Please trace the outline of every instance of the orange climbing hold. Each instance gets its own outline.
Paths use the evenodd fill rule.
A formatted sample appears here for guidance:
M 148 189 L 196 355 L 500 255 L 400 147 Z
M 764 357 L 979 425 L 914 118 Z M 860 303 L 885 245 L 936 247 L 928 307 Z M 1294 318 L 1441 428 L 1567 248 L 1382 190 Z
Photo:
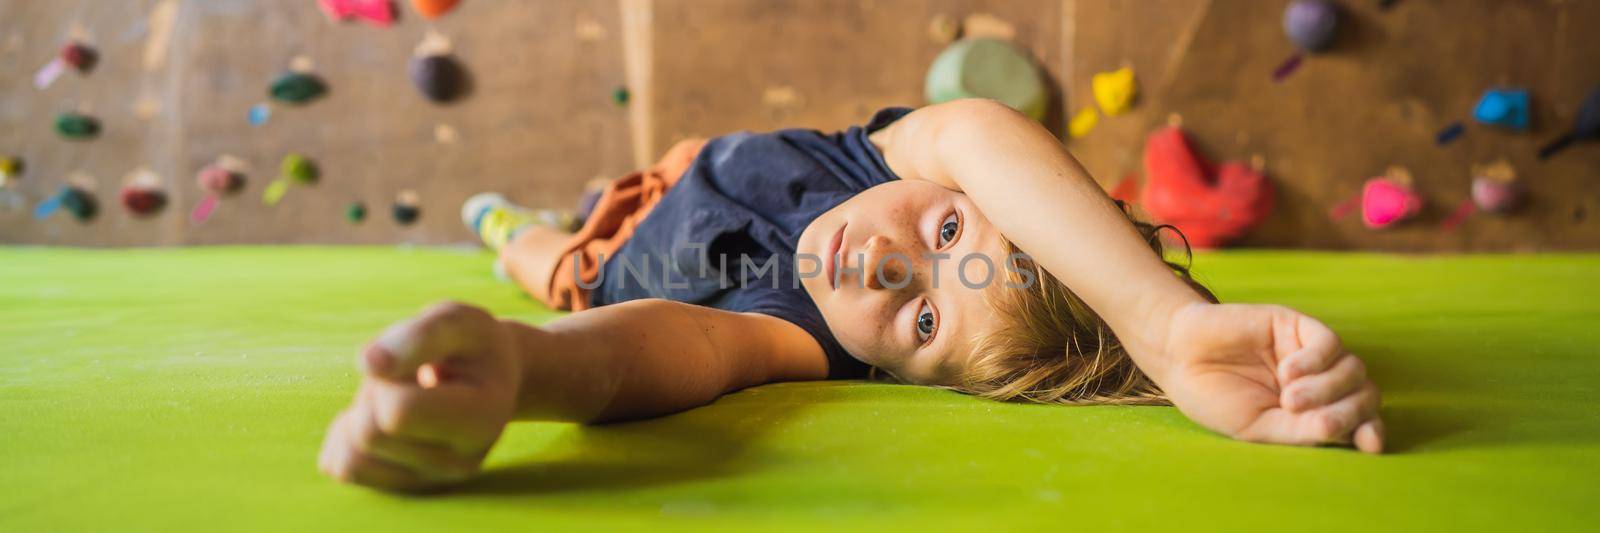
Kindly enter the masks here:
M 430 19 L 437 19 L 455 7 L 459 2 L 459 0 L 412 0 L 411 3 L 414 9 L 425 18 Z

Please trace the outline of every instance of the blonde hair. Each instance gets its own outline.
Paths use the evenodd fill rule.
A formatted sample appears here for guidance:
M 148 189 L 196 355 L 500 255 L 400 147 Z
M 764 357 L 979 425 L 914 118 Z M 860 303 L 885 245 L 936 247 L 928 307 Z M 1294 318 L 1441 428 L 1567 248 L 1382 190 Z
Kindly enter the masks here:
M 1064 284 L 1035 262 L 1020 260 L 1015 269 L 1003 269 L 1014 288 L 1027 281 L 1018 269 L 1032 274 L 1035 281 L 1024 289 L 1004 288 L 989 290 L 987 300 L 1002 322 L 999 328 L 976 339 L 971 357 L 953 389 L 991 399 L 1068 404 L 1170 405 L 1163 391 L 1137 367 L 1105 322 Z M 1156 226 L 1136 220 L 1122 202 L 1116 203 L 1156 254 L 1196 291 L 1215 303 L 1215 297 L 1189 275 L 1188 267 L 1166 260 L 1158 234 L 1163 229 L 1171 229 L 1182 239 L 1182 233 L 1170 226 Z M 1185 237 L 1183 244 L 1186 256 L 1190 251 Z M 1012 254 L 1021 251 L 1007 242 Z

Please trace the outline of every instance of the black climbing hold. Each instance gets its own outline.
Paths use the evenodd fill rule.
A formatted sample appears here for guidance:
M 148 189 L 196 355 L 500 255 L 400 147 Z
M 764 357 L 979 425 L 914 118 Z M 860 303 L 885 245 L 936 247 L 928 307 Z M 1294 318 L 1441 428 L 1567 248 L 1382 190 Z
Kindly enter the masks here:
M 464 92 L 466 85 L 465 69 L 450 55 L 429 55 L 411 59 L 409 67 L 409 74 L 413 83 L 422 94 L 430 100 L 437 103 L 449 102 L 461 96 Z
M 629 101 L 631 96 L 629 90 L 625 87 L 617 87 L 612 94 L 612 101 L 618 106 L 625 106 Z
M 86 221 L 94 217 L 97 212 L 97 205 L 92 195 L 80 188 L 69 186 L 63 186 L 58 193 L 61 207 L 69 212 L 77 219 L 81 221 Z
M 86 115 L 74 112 L 66 112 L 58 115 L 55 124 L 55 129 L 61 136 L 71 139 L 85 139 L 97 136 L 100 131 L 100 125 L 97 119 Z
M 1574 133 L 1582 138 L 1591 139 L 1600 137 L 1600 87 L 1596 87 L 1587 97 L 1582 105 L 1579 113 L 1575 119 L 1574 128 Z
M 1539 159 L 1545 159 L 1566 148 L 1575 141 L 1600 139 L 1600 87 L 1596 87 L 1588 95 L 1582 104 L 1574 122 L 1572 129 L 1561 137 L 1547 144 L 1539 150 L 1538 155 Z
M 287 103 L 302 104 L 314 99 L 324 94 L 327 89 L 322 80 L 310 74 L 295 72 L 289 72 L 279 77 L 271 84 L 269 92 L 273 98 Z
M 415 222 L 420 216 L 420 209 L 418 206 L 402 203 L 395 203 L 392 210 L 392 215 L 395 221 L 402 225 L 409 225 Z

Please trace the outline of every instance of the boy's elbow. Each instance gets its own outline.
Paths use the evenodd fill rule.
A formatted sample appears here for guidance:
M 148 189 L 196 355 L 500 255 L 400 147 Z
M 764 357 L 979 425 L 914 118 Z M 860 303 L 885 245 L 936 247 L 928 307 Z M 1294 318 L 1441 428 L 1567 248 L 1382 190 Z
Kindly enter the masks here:
M 939 104 L 938 142 L 946 149 L 956 149 L 970 147 L 980 140 L 1011 137 L 1024 130 L 1040 127 L 1033 120 L 1004 104 L 994 100 L 978 98 L 967 98 Z
M 980 98 L 965 98 L 939 104 L 945 125 L 958 130 L 977 130 L 996 126 L 1032 123 L 1032 120 L 1018 111 L 996 100 Z

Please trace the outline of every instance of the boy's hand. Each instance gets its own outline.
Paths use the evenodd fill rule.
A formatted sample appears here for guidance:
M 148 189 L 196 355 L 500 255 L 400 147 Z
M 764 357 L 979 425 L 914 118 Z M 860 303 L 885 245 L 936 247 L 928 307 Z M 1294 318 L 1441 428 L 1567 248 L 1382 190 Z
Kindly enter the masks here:
M 482 309 L 447 302 L 433 306 L 417 317 L 395 324 L 364 348 L 361 360 L 365 378 L 351 406 L 335 419 L 328 431 L 319 459 L 319 469 L 340 480 L 387 490 L 414 491 L 436 488 L 471 477 L 515 411 L 520 371 L 513 339 L 506 327 Z
M 1162 386 L 1179 409 L 1196 422 L 1231 437 L 1248 441 L 1299 445 L 1352 444 L 1366 453 L 1381 453 L 1385 432 L 1378 413 L 1379 390 L 1366 376 L 1364 363 L 1344 349 L 1337 335 L 1316 319 L 1282 306 L 1234 304 L 1190 304 L 1174 314 L 1166 344 L 1170 362 Z

